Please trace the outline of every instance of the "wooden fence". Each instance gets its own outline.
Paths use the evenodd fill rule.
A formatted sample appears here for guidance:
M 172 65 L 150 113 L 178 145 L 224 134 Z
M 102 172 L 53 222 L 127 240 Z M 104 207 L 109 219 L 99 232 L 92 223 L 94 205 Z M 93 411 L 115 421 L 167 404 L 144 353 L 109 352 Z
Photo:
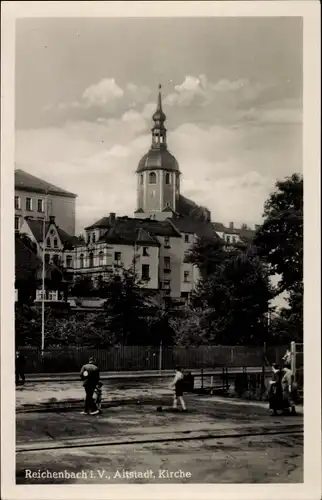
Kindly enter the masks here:
M 81 366 L 88 361 L 89 357 L 93 357 L 102 371 L 126 371 L 163 370 L 173 369 L 177 364 L 186 369 L 194 369 L 224 367 L 259 367 L 280 361 L 288 346 L 281 346 L 265 348 L 261 347 L 231 346 L 209 346 L 193 347 L 161 346 L 119 346 L 106 349 L 91 349 L 84 347 L 51 348 L 42 355 L 39 349 L 31 348 L 22 348 L 21 351 L 26 358 L 26 373 L 67 373 L 78 372 Z

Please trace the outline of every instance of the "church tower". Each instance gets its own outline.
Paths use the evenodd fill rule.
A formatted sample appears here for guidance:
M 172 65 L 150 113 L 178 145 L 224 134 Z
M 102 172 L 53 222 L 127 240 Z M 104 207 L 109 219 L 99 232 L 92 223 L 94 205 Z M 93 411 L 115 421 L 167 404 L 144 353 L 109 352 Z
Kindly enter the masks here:
M 172 215 L 176 210 L 180 193 L 180 174 L 178 162 L 172 154 L 167 150 L 167 131 L 164 124 L 166 117 L 162 109 L 161 86 L 159 84 L 159 89 L 156 112 L 152 116 L 154 124 L 151 130 L 152 134 L 152 141 L 150 149 L 142 158 L 139 163 L 136 171 L 137 179 L 137 208 L 135 215 L 140 218 L 149 217 L 162 220 Z

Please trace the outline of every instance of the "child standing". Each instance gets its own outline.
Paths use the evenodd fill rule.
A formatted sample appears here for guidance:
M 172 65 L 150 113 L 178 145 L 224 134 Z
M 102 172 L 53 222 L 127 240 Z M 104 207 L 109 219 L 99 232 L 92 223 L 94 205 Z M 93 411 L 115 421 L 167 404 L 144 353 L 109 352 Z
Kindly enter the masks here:
M 179 400 L 183 411 L 186 411 L 186 406 L 183 397 L 184 381 L 184 377 L 180 367 L 176 365 L 175 372 L 175 376 L 170 386 L 172 388 L 174 388 L 173 406 L 173 410 L 177 408 L 177 401 Z

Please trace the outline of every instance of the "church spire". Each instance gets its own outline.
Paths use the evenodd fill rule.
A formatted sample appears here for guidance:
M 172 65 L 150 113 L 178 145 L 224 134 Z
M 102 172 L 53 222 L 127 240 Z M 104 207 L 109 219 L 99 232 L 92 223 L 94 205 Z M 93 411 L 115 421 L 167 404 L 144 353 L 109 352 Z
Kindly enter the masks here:
M 163 111 L 162 107 L 161 84 L 159 84 L 159 89 L 157 103 L 157 108 L 155 112 L 152 117 L 155 123 L 152 129 L 152 148 L 158 148 L 162 147 L 166 148 L 166 129 L 164 125 L 165 119 L 166 121 L 166 116 Z

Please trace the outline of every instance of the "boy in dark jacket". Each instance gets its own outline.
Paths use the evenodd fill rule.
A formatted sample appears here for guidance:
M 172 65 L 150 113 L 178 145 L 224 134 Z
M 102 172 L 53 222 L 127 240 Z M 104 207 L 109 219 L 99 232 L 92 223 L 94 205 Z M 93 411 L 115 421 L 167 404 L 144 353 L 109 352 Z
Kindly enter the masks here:
M 83 380 L 83 384 L 85 391 L 86 396 L 85 399 L 85 408 L 82 414 L 86 414 L 95 415 L 99 413 L 99 411 L 94 401 L 93 396 L 96 387 L 98 383 L 100 378 L 100 374 L 99 369 L 96 365 L 93 358 L 90 358 L 88 363 L 83 366 L 80 373 L 81 379 Z

